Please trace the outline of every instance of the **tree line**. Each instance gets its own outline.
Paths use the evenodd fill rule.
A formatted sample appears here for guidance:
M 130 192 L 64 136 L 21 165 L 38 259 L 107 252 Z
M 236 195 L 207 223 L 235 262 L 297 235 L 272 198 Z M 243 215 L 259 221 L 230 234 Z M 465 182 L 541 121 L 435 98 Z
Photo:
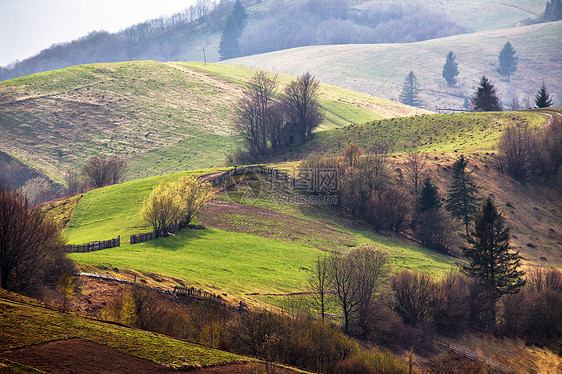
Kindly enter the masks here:
M 70 42 L 54 44 L 36 55 L 21 61 L 16 61 L 0 69 L 0 81 L 44 71 L 58 69 L 79 64 L 136 60 L 178 61 L 193 60 L 201 61 L 206 57 L 211 61 L 307 45 L 358 43 L 406 42 L 429 39 L 462 33 L 464 28 L 447 19 L 445 15 L 434 12 L 427 7 L 418 6 L 414 8 L 398 5 L 390 5 L 382 8 L 373 6 L 356 13 L 349 1 L 307 0 L 285 4 L 271 3 L 262 18 L 248 23 L 244 15 L 245 9 L 263 1 L 260 0 L 245 0 L 241 2 L 204 0 L 197 0 L 193 5 L 182 12 L 166 17 L 146 21 L 115 33 L 96 31 Z M 220 44 L 210 43 L 206 51 L 199 47 L 201 40 L 212 38 L 217 34 L 221 35 Z M 425 24 L 421 29 L 418 24 Z
M 59 69 L 79 64 L 139 60 L 173 61 L 192 60 L 203 60 L 203 50 L 194 47 L 202 37 L 220 32 L 224 23 L 231 11 L 233 4 L 229 2 L 208 0 L 197 0 L 194 4 L 182 12 L 167 17 L 163 17 L 143 22 L 114 33 L 103 31 L 93 31 L 87 35 L 70 42 L 55 44 L 33 56 L 21 61 L 16 61 L 4 67 L 0 67 L 0 81 L 44 71 Z M 255 2 L 248 0 L 248 4 Z

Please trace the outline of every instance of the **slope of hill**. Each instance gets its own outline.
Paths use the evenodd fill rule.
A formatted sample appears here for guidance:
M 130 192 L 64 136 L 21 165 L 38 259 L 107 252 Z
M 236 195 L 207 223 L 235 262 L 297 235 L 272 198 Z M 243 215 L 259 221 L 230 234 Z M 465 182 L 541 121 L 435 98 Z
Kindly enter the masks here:
M 173 369 L 242 362 L 247 362 L 251 359 L 158 334 L 88 319 L 49 308 L 37 302 L 0 289 L 0 358 L 0 371 L 17 372 L 37 372 L 27 367 L 13 364 L 9 361 L 20 362 L 50 372 L 54 369 L 60 369 L 63 362 L 65 368 L 82 372 L 84 365 L 102 365 L 89 367 L 86 372 L 99 372 L 109 369 L 144 372 L 169 373 Z
M 496 87 L 503 102 L 510 103 L 516 96 L 520 101 L 528 97 L 532 101 L 543 81 L 554 97 L 555 106 L 562 100 L 562 72 L 559 67 L 562 60 L 561 43 L 562 21 L 555 22 L 461 35 L 407 44 L 340 45 L 305 47 L 234 59 L 225 63 L 263 68 L 296 75 L 308 70 L 313 71 L 320 81 L 390 99 L 397 100 L 405 78 L 409 71 L 413 71 L 418 78 L 421 97 L 424 102 L 424 107 L 433 110 L 437 108 L 462 108 L 465 98 L 473 95 L 482 75 L 488 76 Z M 518 69 L 509 82 L 502 80 L 496 71 L 499 52 L 508 40 L 513 45 L 519 58 Z M 456 54 L 460 74 L 456 88 L 449 88 L 441 75 L 447 53 L 451 50 Z
M 226 153 L 236 147 L 237 141 L 231 125 L 232 106 L 242 94 L 246 81 L 255 71 L 249 68 L 197 63 L 162 63 L 145 61 L 108 64 L 84 65 L 20 78 L 0 83 L 0 145 L 3 151 L 54 178 L 60 181 L 67 169 L 76 169 L 91 155 L 102 153 L 115 153 L 126 158 L 130 165 L 129 179 L 215 165 L 224 161 Z M 367 95 L 322 84 L 320 102 L 326 110 L 325 129 L 383 118 L 424 113 L 420 110 Z M 285 84 L 293 78 L 287 76 L 279 76 L 280 83 Z
M 404 239 L 383 236 L 373 232 L 366 224 L 342 217 L 336 210 L 320 207 L 295 206 L 269 203 L 266 196 L 249 204 L 239 204 L 231 195 L 214 200 L 198 219 L 207 228 L 200 230 L 183 230 L 175 236 L 132 245 L 128 243 L 129 235 L 150 230 L 143 221 L 140 213 L 143 200 L 157 184 L 173 180 L 185 173 L 179 173 L 128 182 L 91 191 L 85 194 L 77 205 L 64 233 L 70 243 L 81 243 L 112 238 L 121 235 L 121 246 L 91 253 L 74 253 L 69 256 L 81 266 L 111 274 L 117 270 L 117 277 L 137 277 L 155 285 L 169 287 L 180 283 L 201 288 L 224 296 L 227 300 L 237 303 L 240 298 L 252 304 L 263 302 L 264 294 L 281 296 L 294 292 L 301 292 L 305 289 L 310 267 L 316 258 L 327 250 L 347 251 L 351 247 L 365 243 L 371 243 L 388 252 L 392 262 L 397 266 L 420 270 L 439 276 L 449 271 L 456 260 L 430 251 Z M 196 174 L 216 172 L 215 170 L 192 172 Z
M 283 158 L 290 160 L 300 160 L 311 154 L 338 155 L 351 143 L 355 143 L 365 150 L 373 149 L 374 144 L 385 143 L 391 145 L 391 152 L 395 152 L 390 159 L 393 170 L 399 170 L 399 174 L 405 177 L 404 159 L 403 154 L 411 150 L 426 153 L 431 176 L 438 184 L 441 196 L 446 196 L 449 183 L 451 183 L 451 166 L 459 154 L 464 153 L 469 159 L 469 169 L 474 171 L 474 176 L 480 188 L 481 196 L 491 195 L 501 208 L 508 223 L 513 228 L 511 242 L 514 248 L 521 251 L 526 266 L 562 266 L 562 239 L 561 202 L 560 185 L 555 183 L 523 185 L 498 171 L 495 156 L 498 140 L 506 126 L 527 126 L 534 128 L 548 125 L 548 115 L 539 111 L 521 111 L 456 114 L 426 115 L 377 121 L 318 133 L 312 141 L 295 149 Z M 556 108 L 552 111 L 561 112 L 561 108 Z

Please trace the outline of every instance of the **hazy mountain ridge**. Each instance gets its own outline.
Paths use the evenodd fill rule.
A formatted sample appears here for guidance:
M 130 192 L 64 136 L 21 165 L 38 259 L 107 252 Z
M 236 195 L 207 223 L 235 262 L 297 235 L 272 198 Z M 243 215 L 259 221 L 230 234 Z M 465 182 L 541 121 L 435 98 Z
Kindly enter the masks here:
M 408 3 L 404 5 L 395 1 L 386 2 L 367 0 L 352 2 L 328 0 L 301 0 L 297 1 L 243 0 L 249 16 L 247 25 L 240 39 L 242 56 L 307 45 L 328 44 L 410 42 L 457 34 L 467 31 L 485 29 L 485 23 L 475 17 L 489 19 L 482 10 L 475 11 L 478 2 L 452 0 L 436 3 Z M 232 9 L 232 2 L 225 1 L 213 6 L 211 0 L 203 0 L 185 11 L 169 17 L 151 20 L 138 24 L 116 33 L 96 31 L 74 41 L 56 44 L 31 57 L 0 68 L 0 81 L 43 71 L 52 70 L 85 63 L 111 62 L 135 60 L 180 61 L 218 61 L 219 39 L 226 20 Z M 520 7 L 513 7 L 514 0 L 495 0 L 488 5 L 503 11 L 502 16 L 495 17 L 494 25 L 510 26 L 518 23 L 528 13 Z M 523 6 L 531 10 L 531 15 L 544 10 L 544 0 L 525 0 Z M 461 15 L 467 16 L 466 26 L 461 21 Z

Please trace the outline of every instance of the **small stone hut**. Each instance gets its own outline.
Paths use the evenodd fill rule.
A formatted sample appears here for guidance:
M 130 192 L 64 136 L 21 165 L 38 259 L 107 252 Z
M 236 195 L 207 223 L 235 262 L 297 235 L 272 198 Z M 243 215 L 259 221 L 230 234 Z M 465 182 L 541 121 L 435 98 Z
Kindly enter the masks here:
M 295 145 L 299 145 L 304 143 L 304 135 L 297 127 L 295 123 L 291 122 L 286 122 L 281 132 L 281 137 L 283 145 L 290 146 Z

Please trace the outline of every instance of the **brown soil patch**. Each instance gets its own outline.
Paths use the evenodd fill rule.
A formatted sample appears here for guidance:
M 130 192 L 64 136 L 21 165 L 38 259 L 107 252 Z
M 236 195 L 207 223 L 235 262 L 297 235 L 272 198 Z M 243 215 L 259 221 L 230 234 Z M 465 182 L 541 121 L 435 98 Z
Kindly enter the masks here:
M 69 340 L 55 341 L 26 347 L 3 352 L 0 356 L 14 362 L 20 363 L 50 373 L 80 373 L 84 374 L 119 373 L 127 374 L 156 373 L 171 373 L 175 371 L 163 365 L 125 353 L 113 348 L 82 339 L 67 339 Z
M 198 219 L 200 223 L 207 227 L 223 229 L 230 231 L 247 233 L 263 237 L 292 242 L 298 242 L 304 245 L 324 250 L 329 249 L 343 249 L 356 245 L 356 238 L 352 235 L 325 224 L 251 206 L 223 200 L 211 200 L 205 210 L 199 213 Z

